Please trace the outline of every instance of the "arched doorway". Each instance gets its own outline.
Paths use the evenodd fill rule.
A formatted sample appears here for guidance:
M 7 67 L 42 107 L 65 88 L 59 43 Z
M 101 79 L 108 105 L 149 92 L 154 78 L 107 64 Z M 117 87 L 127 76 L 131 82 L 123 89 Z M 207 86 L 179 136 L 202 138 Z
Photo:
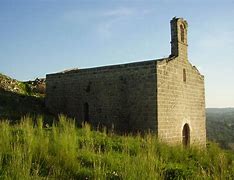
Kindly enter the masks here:
M 86 101 L 86 103 L 84 103 L 84 120 L 85 122 L 89 122 L 89 105 Z
M 190 143 L 190 129 L 188 124 L 187 123 L 183 126 L 182 135 L 182 142 L 184 147 L 188 147 Z

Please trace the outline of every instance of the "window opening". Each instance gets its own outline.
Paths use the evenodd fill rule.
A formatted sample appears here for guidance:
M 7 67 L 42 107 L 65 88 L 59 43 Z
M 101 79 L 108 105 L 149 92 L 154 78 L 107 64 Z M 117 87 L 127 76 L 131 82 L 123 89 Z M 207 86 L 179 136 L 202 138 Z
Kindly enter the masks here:
M 180 29 L 181 37 L 181 41 L 184 42 L 184 33 L 185 35 L 184 30 L 184 26 L 182 25 L 180 25 Z
M 183 82 L 186 82 L 186 71 L 187 70 L 183 69 Z

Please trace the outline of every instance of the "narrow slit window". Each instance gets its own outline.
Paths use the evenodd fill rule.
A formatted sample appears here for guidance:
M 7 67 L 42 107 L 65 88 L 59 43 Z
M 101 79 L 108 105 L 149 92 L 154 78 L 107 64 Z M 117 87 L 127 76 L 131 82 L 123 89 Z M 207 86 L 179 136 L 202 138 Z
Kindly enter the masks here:
M 183 82 L 186 82 L 186 71 L 187 70 L 183 69 Z

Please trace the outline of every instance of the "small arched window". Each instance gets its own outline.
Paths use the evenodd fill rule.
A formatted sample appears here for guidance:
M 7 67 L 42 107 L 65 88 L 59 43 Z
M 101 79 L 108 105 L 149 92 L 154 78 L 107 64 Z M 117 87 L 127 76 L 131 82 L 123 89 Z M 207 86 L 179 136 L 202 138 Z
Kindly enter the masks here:
M 185 32 L 184 27 L 181 23 L 180 28 L 181 40 L 183 43 L 185 39 L 184 35 L 185 37 Z

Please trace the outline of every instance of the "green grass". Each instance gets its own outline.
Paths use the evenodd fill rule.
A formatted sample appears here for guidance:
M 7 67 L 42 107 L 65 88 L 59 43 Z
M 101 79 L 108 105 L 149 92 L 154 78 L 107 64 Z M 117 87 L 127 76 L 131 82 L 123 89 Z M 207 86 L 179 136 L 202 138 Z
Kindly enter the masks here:
M 217 145 L 210 143 L 205 150 L 198 149 L 194 148 L 184 149 L 180 147 L 171 147 L 159 142 L 154 135 L 148 134 L 143 137 L 139 136 L 120 136 L 113 134 L 107 134 L 105 130 L 101 131 L 92 131 L 89 125 L 85 124 L 82 128 L 77 128 L 74 121 L 61 115 L 58 121 L 51 126 L 43 125 L 43 118 L 39 116 L 35 122 L 29 117 L 22 118 L 19 124 L 11 125 L 6 121 L 1 121 L 0 126 L 0 179 L 99 179 L 111 179 L 115 180 L 122 179 L 220 179 L 234 179 L 234 154 L 220 149 Z

